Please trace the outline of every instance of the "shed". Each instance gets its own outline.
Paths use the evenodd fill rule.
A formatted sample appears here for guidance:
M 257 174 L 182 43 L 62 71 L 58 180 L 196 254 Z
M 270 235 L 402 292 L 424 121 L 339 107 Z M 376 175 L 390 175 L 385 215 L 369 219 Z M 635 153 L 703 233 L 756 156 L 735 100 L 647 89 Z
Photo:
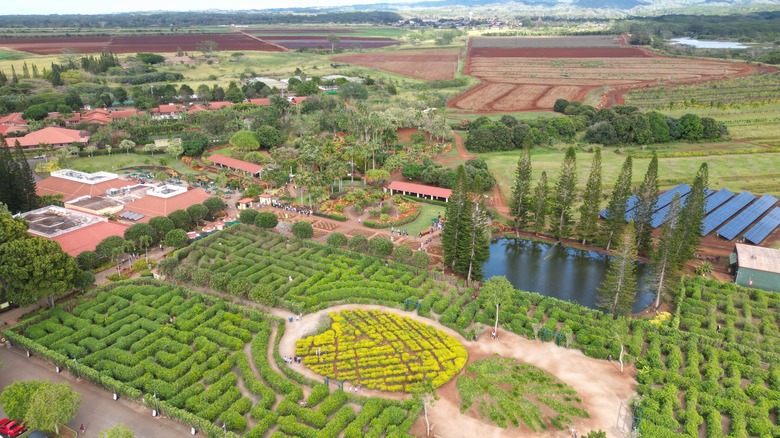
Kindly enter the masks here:
M 240 210 L 249 209 L 253 207 L 253 198 L 249 197 L 248 197 L 240 199 L 237 203 L 237 208 Z
M 387 188 L 390 192 L 391 196 L 397 193 L 401 193 L 404 195 L 408 195 L 447 202 L 452 193 L 452 190 L 443 188 L 410 183 L 399 181 L 392 181 Z
M 732 254 L 730 260 L 735 266 L 736 274 L 735 283 L 742 286 L 756 288 L 776 292 L 780 292 L 780 250 L 743 244 L 735 244 L 735 253 Z

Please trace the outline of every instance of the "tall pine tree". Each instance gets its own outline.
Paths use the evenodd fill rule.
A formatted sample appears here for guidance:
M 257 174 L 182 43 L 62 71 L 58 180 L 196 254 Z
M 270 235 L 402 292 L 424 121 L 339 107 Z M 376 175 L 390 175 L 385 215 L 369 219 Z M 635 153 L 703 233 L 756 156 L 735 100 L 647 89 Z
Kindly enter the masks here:
M 481 280 L 483 276 L 482 266 L 489 256 L 489 237 L 487 231 L 487 213 L 484 198 L 478 193 L 481 186 L 481 178 L 476 176 L 473 186 L 474 190 L 467 199 L 464 208 L 464 212 L 471 212 L 461 221 L 462 231 L 458 234 L 463 238 L 459 241 L 457 271 L 466 278 L 467 283 L 473 280 Z
M 529 216 L 531 191 L 531 179 L 532 167 L 530 153 L 530 148 L 525 147 L 520 156 L 515 173 L 515 178 L 510 205 L 511 211 L 515 221 L 515 228 L 516 232 L 525 227 Z
M 463 217 L 463 210 L 465 201 L 468 195 L 466 188 L 466 176 L 465 167 L 462 165 L 457 168 L 455 182 L 445 213 L 445 221 L 441 237 L 444 265 L 454 270 L 458 252 L 457 245 L 461 228 L 460 222 Z
M 637 252 L 633 221 L 630 220 L 616 241 L 617 247 L 614 256 L 610 261 L 605 277 L 598 290 L 598 306 L 615 317 L 630 313 L 632 305 L 635 299 L 637 285 L 636 268 Z
M 608 239 L 606 249 L 609 250 L 612 241 L 615 236 L 623 226 L 627 209 L 627 202 L 631 194 L 632 166 L 632 159 L 630 156 L 626 158 L 612 192 L 606 210 L 606 217 L 604 222 L 605 232 Z
M 25 212 L 38 208 L 40 205 L 40 200 L 36 192 L 36 185 L 33 173 L 18 141 L 15 146 L 15 161 L 17 166 L 16 183 L 19 194 L 21 204 L 19 206 L 20 211 Z
M 582 198 L 582 203 L 579 210 L 580 218 L 578 228 L 579 235 L 582 240 L 582 244 L 586 244 L 587 241 L 595 238 L 598 230 L 597 226 L 598 214 L 600 208 L 602 188 L 601 149 L 597 147 L 594 154 L 590 171 Z
M 544 231 L 547 222 L 548 200 L 548 184 L 546 171 L 543 171 L 535 189 L 533 197 L 532 228 L 535 233 L 539 233 Z
M 654 152 L 643 181 L 636 194 L 637 200 L 633 216 L 637 241 L 637 250 L 639 254 L 644 255 L 649 254 L 651 247 L 652 229 L 652 217 L 655 210 L 659 194 L 658 169 L 658 161 L 657 156 Z
M 674 238 L 679 240 L 676 253 L 674 257 L 674 261 L 681 270 L 686 262 L 694 258 L 695 253 L 700 243 L 701 235 L 703 228 L 703 222 L 705 215 L 705 200 L 708 181 L 708 167 L 707 163 L 702 163 L 695 177 L 685 203 L 680 213 L 680 223 L 677 229 L 678 236 Z
M 571 212 L 576 195 L 575 191 L 577 179 L 576 170 L 576 151 L 572 145 L 567 150 L 561 166 L 559 177 L 556 183 L 551 209 L 551 216 L 555 222 L 553 232 L 554 236 L 560 240 L 564 238 L 568 234 L 570 225 L 572 220 L 571 216 Z
M 678 269 L 675 259 L 678 249 L 680 236 L 677 229 L 680 224 L 681 200 L 680 194 L 675 194 L 665 218 L 665 223 L 661 226 L 660 235 L 651 256 L 653 269 L 655 273 L 657 286 L 655 304 L 655 309 L 660 306 L 662 296 L 667 284 L 675 279 Z

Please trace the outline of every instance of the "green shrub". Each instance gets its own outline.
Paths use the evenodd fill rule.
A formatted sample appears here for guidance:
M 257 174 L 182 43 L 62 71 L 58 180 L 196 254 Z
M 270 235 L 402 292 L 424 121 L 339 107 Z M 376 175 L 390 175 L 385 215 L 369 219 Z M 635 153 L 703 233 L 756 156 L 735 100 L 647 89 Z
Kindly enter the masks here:
M 255 219 L 254 224 L 262 228 L 266 229 L 270 229 L 276 227 L 278 223 L 278 218 L 275 213 L 269 212 L 259 212 Z
M 342 233 L 337 232 L 333 232 L 328 236 L 327 240 L 327 244 L 334 247 L 342 247 L 347 245 L 348 241 L 347 237 Z
M 292 226 L 292 234 L 296 237 L 300 239 L 308 239 L 313 237 L 313 228 L 311 223 L 303 221 L 296 221 Z
M 369 249 L 369 253 L 377 257 L 386 257 L 390 255 L 393 251 L 393 244 L 391 240 L 384 237 L 375 237 L 370 239 L 368 243 Z
M 348 246 L 350 250 L 362 253 L 367 253 L 368 249 L 368 240 L 365 236 L 359 235 L 355 235 L 349 242 Z

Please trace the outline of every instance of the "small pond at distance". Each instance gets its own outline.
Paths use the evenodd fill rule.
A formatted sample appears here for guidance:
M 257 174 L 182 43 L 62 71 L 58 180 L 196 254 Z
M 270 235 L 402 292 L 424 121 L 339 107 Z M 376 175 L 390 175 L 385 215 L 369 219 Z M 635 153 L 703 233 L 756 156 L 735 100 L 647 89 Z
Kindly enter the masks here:
M 703 49 L 746 49 L 750 47 L 738 42 L 728 41 L 722 41 L 700 40 L 682 37 L 680 38 L 675 38 L 671 39 L 672 43 L 678 45 L 685 45 Z
M 597 290 L 604 278 L 607 266 L 607 257 L 602 253 L 580 250 L 552 244 L 535 242 L 521 239 L 502 238 L 491 242 L 489 259 L 484 266 L 484 279 L 494 276 L 505 276 L 518 289 L 577 303 L 590 308 L 596 308 Z M 655 297 L 649 267 L 645 264 L 637 263 L 637 276 L 639 280 L 639 286 L 632 312 L 639 312 L 652 303 Z

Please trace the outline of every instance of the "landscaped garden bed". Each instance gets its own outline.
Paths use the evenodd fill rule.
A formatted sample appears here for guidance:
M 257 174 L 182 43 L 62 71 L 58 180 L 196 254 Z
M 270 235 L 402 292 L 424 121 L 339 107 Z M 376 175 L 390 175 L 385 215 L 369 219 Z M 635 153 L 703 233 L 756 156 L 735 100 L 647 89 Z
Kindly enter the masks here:
M 331 378 L 350 382 L 354 385 L 363 385 L 369 389 L 414 392 L 426 381 L 430 381 L 435 388 L 445 383 L 464 367 L 468 357 L 466 349 L 455 339 L 443 332 L 413 319 L 375 310 L 355 310 L 329 314 L 333 322 L 330 329 L 321 334 L 302 339 L 297 342 L 296 355 L 303 357 L 303 363 L 318 374 Z

